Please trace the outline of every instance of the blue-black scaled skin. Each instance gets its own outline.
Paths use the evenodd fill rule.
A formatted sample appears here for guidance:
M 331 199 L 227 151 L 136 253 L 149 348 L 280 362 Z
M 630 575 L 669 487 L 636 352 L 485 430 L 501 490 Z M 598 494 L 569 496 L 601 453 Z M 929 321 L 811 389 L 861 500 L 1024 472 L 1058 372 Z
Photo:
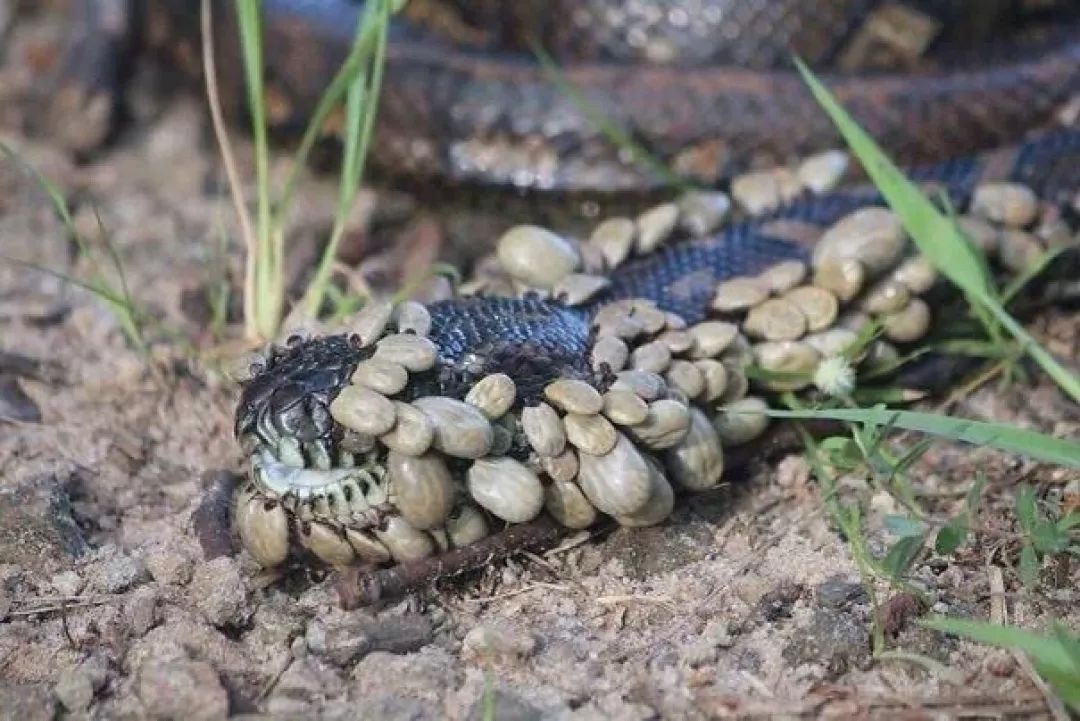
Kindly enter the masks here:
M 677 242 L 660 251 L 625 264 L 610 274 L 611 287 L 582 307 L 572 308 L 558 302 L 536 298 L 472 297 L 443 301 L 428 307 L 433 321 L 430 336 L 440 352 L 434 370 L 413 376 L 401 397 L 406 399 L 435 394 L 462 398 L 474 381 L 490 373 L 506 372 L 518 385 L 518 404 L 536 400 L 545 384 L 558 377 L 594 378 L 587 359 L 591 345 L 590 318 L 606 303 L 623 298 L 647 298 L 664 310 L 679 314 L 690 324 L 703 320 L 717 283 L 733 276 L 757 274 L 768 266 L 791 258 L 806 259 L 811 249 L 772 234 L 776 220 L 796 220 L 824 227 L 855 209 L 882 201 L 873 191 L 859 190 L 801 200 L 767 218 L 748 221 L 723 230 L 711 237 Z M 311 339 L 275 352 L 266 369 L 244 387 L 237 413 L 237 435 L 253 430 L 259 413 L 269 413 L 277 427 L 302 441 L 334 433 L 327 407 L 360 361 L 372 352 L 354 347 L 344 335 Z M 970 159 L 954 161 L 911 174 L 914 179 L 947 190 L 954 204 L 963 202 L 991 168 L 999 179 L 1010 179 L 1031 186 L 1041 197 L 1064 205 L 1080 185 L 1080 131 L 1061 131 L 1034 141 L 995 161 Z

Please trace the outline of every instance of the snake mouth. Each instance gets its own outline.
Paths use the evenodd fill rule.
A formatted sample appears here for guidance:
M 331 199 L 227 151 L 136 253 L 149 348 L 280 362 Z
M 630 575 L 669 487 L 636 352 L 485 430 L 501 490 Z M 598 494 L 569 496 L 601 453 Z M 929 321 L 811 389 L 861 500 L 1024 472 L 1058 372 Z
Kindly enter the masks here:
M 241 491 L 234 521 L 244 546 L 259 563 L 270 568 L 303 553 L 332 565 L 405 563 L 476 543 L 500 528 L 548 515 L 566 529 L 587 529 L 605 515 L 628 527 L 658 524 L 671 514 L 676 493 L 714 489 L 723 479 L 727 449 L 756 440 L 768 427 L 767 396 L 780 392 L 803 392 L 848 397 L 862 372 L 886 373 L 931 331 L 933 299 L 942 285 L 929 261 L 915 253 L 898 218 L 886 209 L 863 199 L 836 213 L 810 244 L 786 235 L 792 224 L 764 223 L 771 246 L 740 232 L 670 244 L 669 239 L 690 236 L 683 206 L 667 203 L 637 218 L 605 220 L 584 244 L 529 225 L 512 229 L 497 243 L 496 263 L 503 275 L 473 284 L 480 293 L 505 285 L 527 293 L 519 298 L 471 296 L 435 304 L 369 302 L 338 335 L 293 339 L 252 360 L 237 413 L 237 434 L 249 458 L 251 482 Z M 1030 188 L 999 182 L 976 188 L 962 229 L 1003 266 L 1019 269 L 1045 248 L 1030 229 L 1039 217 L 1039 203 Z

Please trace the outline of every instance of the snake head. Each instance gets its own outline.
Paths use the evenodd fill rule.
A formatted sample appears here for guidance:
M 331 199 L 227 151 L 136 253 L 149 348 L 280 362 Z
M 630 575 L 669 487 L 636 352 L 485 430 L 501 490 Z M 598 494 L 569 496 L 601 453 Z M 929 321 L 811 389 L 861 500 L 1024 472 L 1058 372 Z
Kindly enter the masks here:
M 504 520 L 528 520 L 541 510 L 541 488 L 535 473 L 524 466 L 529 451 L 520 422 L 522 408 L 538 404 L 545 387 L 558 378 L 590 381 L 595 376 L 586 359 L 591 333 L 587 313 L 532 296 L 520 299 L 473 298 L 426 307 L 416 304 L 370 303 L 340 334 L 291 341 L 271 348 L 250 366 L 236 411 L 235 432 L 248 458 L 251 483 L 243 490 L 235 521 L 247 548 L 266 566 L 281 563 L 299 544 L 327 562 L 408 560 L 485 536 L 492 517 L 471 503 L 464 482 L 470 466 L 490 464 L 517 477 L 526 490 L 495 501 Z

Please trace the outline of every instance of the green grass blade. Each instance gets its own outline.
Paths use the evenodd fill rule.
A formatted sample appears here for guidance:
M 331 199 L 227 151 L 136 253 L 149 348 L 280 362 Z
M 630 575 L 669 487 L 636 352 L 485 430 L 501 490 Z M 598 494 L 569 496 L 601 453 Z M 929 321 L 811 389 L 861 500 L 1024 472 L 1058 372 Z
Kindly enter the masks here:
M 1080 404 L 1080 378 L 1061 365 L 1027 332 L 1025 328 L 1010 315 L 999 304 L 991 303 L 987 307 L 1002 326 L 1017 340 L 1023 351 L 1033 358 L 1048 375 L 1076 402 Z
M 64 194 L 57 185 L 24 160 L 17 152 L 4 142 L 0 141 L 0 150 L 7 160 L 15 164 L 25 173 L 32 177 L 35 181 L 49 197 L 51 203 L 63 223 L 70 231 L 74 232 L 74 222 Z
M 264 102 L 264 77 L 262 28 L 260 14 L 261 0 L 237 0 L 236 7 L 240 38 L 242 62 L 246 84 L 248 109 L 250 113 L 255 150 L 256 190 L 257 195 L 256 224 L 257 249 L 255 261 L 255 308 L 248 312 L 254 313 L 257 330 L 265 338 L 272 338 L 276 333 L 280 320 L 283 296 L 283 239 L 280 233 L 274 232 L 271 225 L 271 201 L 269 183 L 269 144 Z
M 922 252 L 955 284 L 967 293 L 980 297 L 989 295 L 993 290 L 984 262 L 976 250 L 965 241 L 953 222 L 939 211 L 884 153 L 867 133 L 863 131 L 826 88 L 801 61 L 796 60 L 796 65 L 817 101 L 821 104 L 864 167 L 871 180 L 897 215 Z
M 919 621 L 920 624 L 932 629 L 964 637 L 978 642 L 1003 648 L 1015 648 L 1023 651 L 1039 663 L 1057 670 L 1061 673 L 1072 677 L 1075 683 L 1080 681 L 1080 668 L 1069 652 L 1056 637 L 1040 635 L 1020 628 L 970 620 L 942 617 L 931 617 Z
M 316 142 L 321 135 L 326 119 L 339 103 L 364 67 L 371 52 L 372 42 L 371 34 L 377 27 L 364 24 L 362 19 L 361 27 L 344 62 L 319 100 L 309 121 L 288 171 L 276 211 L 276 224 L 281 224 L 287 215 L 299 176 L 300 169 L 304 167 Z M 397 11 L 391 7 L 391 12 Z
M 373 132 L 384 68 L 391 6 L 388 0 L 379 0 L 368 5 L 358 33 L 364 44 L 362 56 L 366 64 L 354 77 L 346 94 L 346 134 L 334 227 L 315 274 L 301 302 L 303 312 L 310 317 L 316 317 L 325 297 L 333 262 L 345 230 L 345 225 L 359 189 Z
M 1059 246 L 1047 250 L 1041 253 L 1038 258 L 1026 267 L 1003 288 L 1000 294 L 1002 303 L 1008 303 L 1029 283 L 1043 273 L 1052 262 L 1068 250 L 1068 246 Z
M 965 238 L 954 221 L 939 211 L 897 167 L 844 109 L 824 86 L 802 62 L 796 59 L 796 65 L 814 96 L 829 115 L 883 197 L 900 218 L 905 228 L 918 247 L 940 271 L 975 303 L 986 309 L 1020 343 L 1023 348 L 1075 401 L 1080 402 L 1080 379 L 1063 367 L 1028 334 L 999 304 L 983 257 Z
M 127 307 L 134 308 L 135 302 L 128 283 L 121 256 L 105 226 L 100 216 L 97 206 L 93 205 L 93 211 L 97 227 L 108 256 L 115 270 L 119 283 L 119 291 L 124 300 Z M 133 329 L 137 335 L 139 330 L 136 325 Z
M 107 304 L 119 323 L 126 338 L 141 352 L 146 353 L 146 347 L 142 332 L 141 320 L 144 316 L 139 311 L 129 290 L 121 259 L 106 230 L 95 205 L 93 211 L 108 256 L 119 279 L 120 291 L 115 290 L 100 266 L 91 247 L 77 230 L 65 195 L 57 185 L 21 158 L 14 150 L 0 141 L 0 153 L 31 177 L 47 196 L 54 212 L 75 242 L 80 256 L 91 266 L 91 280 L 85 281 L 37 264 L 1 255 L 0 260 L 41 272 L 91 292 Z
M 827 419 L 857 423 L 866 423 L 922 432 L 957 441 L 989 446 L 1006 451 L 1025 455 L 1038 460 L 1067 466 L 1080 468 L 1080 443 L 1053 437 L 1003 424 L 953 418 L 935 414 L 878 407 L 869 409 L 768 410 L 767 415 L 777 418 L 804 419 Z
M 120 307 L 124 307 L 126 302 L 122 295 L 112 292 L 107 288 L 95 283 L 90 283 L 75 277 L 35 263 L 0 254 L 0 261 L 18 266 L 44 274 L 87 291 L 93 294 L 109 304 Z

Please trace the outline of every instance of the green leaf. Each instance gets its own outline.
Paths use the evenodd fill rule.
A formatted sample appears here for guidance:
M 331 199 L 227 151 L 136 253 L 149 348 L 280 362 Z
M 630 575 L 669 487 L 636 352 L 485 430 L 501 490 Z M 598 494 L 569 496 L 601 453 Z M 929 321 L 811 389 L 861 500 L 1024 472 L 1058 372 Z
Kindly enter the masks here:
M 926 393 L 909 389 L 889 386 L 870 386 L 860 385 L 851 392 L 851 398 L 857 405 L 872 405 L 883 403 L 891 405 L 910 404 L 925 397 Z M 908 355 L 907 359 L 912 358 Z
M 925 530 L 925 525 L 920 521 L 903 516 L 893 515 L 887 515 L 884 520 L 885 527 L 895 536 L 899 538 L 913 537 L 916 536 L 921 537 Z
M 1040 662 L 1067 672 L 1080 671 L 1080 667 L 1075 666 L 1069 654 L 1055 638 L 1041 635 L 1025 629 L 975 620 L 932 616 L 917 621 L 920 625 L 946 633 L 966 638 L 995 647 L 1021 650 Z
M 927 452 L 932 444 L 932 439 L 926 438 L 913 445 L 896 463 L 892 464 L 891 472 L 890 476 L 895 476 L 904 473 Z
M 1037 587 L 1039 578 L 1040 564 L 1036 551 L 1030 543 L 1025 542 L 1022 547 L 1019 560 L 1019 568 L 1018 570 L 1021 580 L 1025 586 L 1032 589 Z
M 890 577 L 897 581 L 903 576 L 918 556 L 923 546 L 923 537 L 919 536 L 905 536 L 892 545 L 881 563 L 883 571 Z
M 1006 451 L 1025 455 L 1035 459 L 1072 467 L 1080 467 L 1080 443 L 1041 434 L 1008 425 L 954 418 L 935 414 L 877 407 L 870 409 L 810 409 L 788 410 L 770 409 L 765 412 L 770 416 L 778 418 L 825 419 L 885 425 L 932 434 L 953 440 L 979 445 L 987 445 Z
M 1017 492 L 1016 501 L 1016 512 L 1019 525 L 1026 535 L 1030 536 L 1038 519 L 1034 492 L 1031 486 L 1022 483 Z
M 968 532 L 968 520 L 965 514 L 952 519 L 938 531 L 935 540 L 935 552 L 941 555 L 949 555 L 956 551 L 965 540 Z
M 1031 532 L 1031 541 L 1038 552 L 1045 554 L 1054 554 L 1065 550 L 1069 544 L 1069 538 L 1067 534 L 1059 530 L 1056 524 L 1043 520 L 1038 520 Z
M 1054 635 L 1057 640 L 1069 658 L 1074 668 L 1080 673 L 1080 637 L 1070 635 L 1066 627 L 1060 624 L 1055 624 L 1054 629 Z
M 764 383 L 772 382 L 779 383 L 803 383 L 811 378 L 811 374 L 804 371 L 777 371 L 771 370 L 755 365 L 748 365 L 743 368 L 744 375 L 749 379 L 760 381 Z
M 1057 523 L 1057 527 L 1062 531 L 1067 531 L 1077 526 L 1080 526 L 1080 510 L 1075 510 L 1060 519 Z
M 981 502 L 982 494 L 988 482 L 987 477 L 979 472 L 975 481 L 965 495 L 965 507 L 969 517 L 973 517 L 976 513 Z
M 1036 661 L 1034 665 L 1037 673 L 1046 680 L 1058 697 L 1075 712 L 1080 714 L 1080 678 L 1077 674 L 1063 673 L 1056 668 Z
M 862 463 L 862 455 L 858 446 L 851 438 L 843 436 L 833 436 L 823 439 L 818 443 L 818 447 L 826 456 L 831 464 L 845 468 L 852 468 Z

